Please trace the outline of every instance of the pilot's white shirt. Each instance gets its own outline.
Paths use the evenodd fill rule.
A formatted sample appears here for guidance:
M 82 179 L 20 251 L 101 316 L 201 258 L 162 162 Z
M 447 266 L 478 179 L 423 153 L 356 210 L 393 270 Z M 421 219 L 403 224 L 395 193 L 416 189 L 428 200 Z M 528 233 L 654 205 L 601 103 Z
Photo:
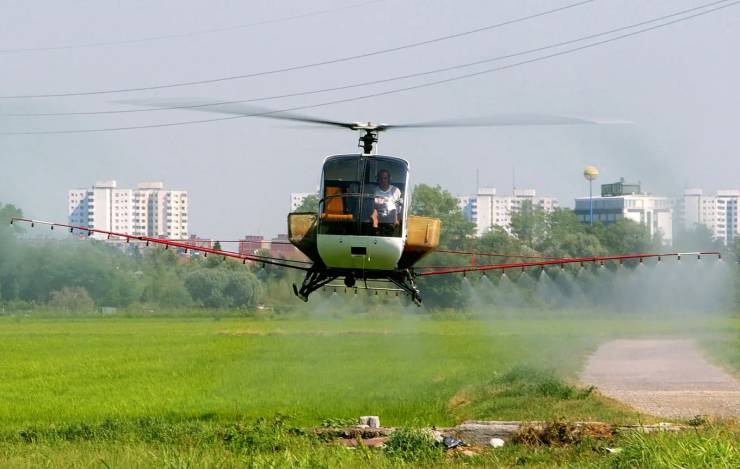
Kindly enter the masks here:
M 378 186 L 376 187 L 374 192 L 375 206 L 378 212 L 378 220 L 382 223 L 395 223 L 397 219 L 397 212 L 400 208 L 401 202 L 401 190 L 390 184 L 388 188 L 385 192 Z

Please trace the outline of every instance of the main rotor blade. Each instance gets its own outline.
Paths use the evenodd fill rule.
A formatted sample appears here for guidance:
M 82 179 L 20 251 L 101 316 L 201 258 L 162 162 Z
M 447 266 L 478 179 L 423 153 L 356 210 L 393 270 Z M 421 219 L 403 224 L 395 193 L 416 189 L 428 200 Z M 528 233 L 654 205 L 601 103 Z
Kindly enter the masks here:
M 483 117 L 452 119 L 408 123 L 404 124 L 374 124 L 370 122 L 347 122 L 324 119 L 286 111 L 275 110 L 251 105 L 238 101 L 210 101 L 205 99 L 191 98 L 176 98 L 149 101 L 133 100 L 117 102 L 166 110 L 186 110 L 212 112 L 249 117 L 258 117 L 292 121 L 345 128 L 353 130 L 364 129 L 371 129 L 377 131 L 396 129 L 463 127 L 531 126 L 580 125 L 621 124 L 630 123 L 625 121 L 611 121 L 559 115 L 535 114 L 506 114 Z
M 402 124 L 393 124 L 385 126 L 386 129 L 440 128 L 447 127 L 485 127 L 508 126 L 537 126 L 560 125 L 598 125 L 605 122 L 583 118 L 555 115 L 533 114 L 510 114 L 485 117 L 468 118 L 444 120 Z
M 167 99 L 148 101 L 133 100 L 117 101 L 121 103 L 143 106 L 153 108 L 161 108 L 169 110 L 187 110 L 211 112 L 249 117 L 258 117 L 294 121 L 353 129 L 357 129 L 357 123 L 336 121 L 307 116 L 295 113 L 254 106 L 232 101 L 215 102 L 211 100 L 186 98 L 188 99 Z

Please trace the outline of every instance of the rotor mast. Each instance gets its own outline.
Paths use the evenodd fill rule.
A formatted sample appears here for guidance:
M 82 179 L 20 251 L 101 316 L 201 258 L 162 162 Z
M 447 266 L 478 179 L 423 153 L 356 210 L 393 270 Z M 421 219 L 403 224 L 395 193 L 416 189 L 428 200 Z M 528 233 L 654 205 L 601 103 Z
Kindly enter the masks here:
M 386 126 L 382 124 L 376 124 L 369 122 L 356 122 L 351 124 L 351 128 L 354 130 L 358 130 L 360 134 L 359 139 L 358 147 L 363 148 L 363 155 L 377 155 L 377 144 L 379 140 L 379 132 L 385 129 Z

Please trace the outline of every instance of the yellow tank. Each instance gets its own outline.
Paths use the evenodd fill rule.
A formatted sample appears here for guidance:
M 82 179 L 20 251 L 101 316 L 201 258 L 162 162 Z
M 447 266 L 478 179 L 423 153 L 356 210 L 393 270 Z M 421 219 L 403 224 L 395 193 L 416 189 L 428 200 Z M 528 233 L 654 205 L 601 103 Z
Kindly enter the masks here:
M 316 230 L 317 214 L 313 213 L 290 213 L 288 216 L 288 232 L 290 242 L 302 252 L 310 259 L 315 262 L 320 261 L 316 245 Z
M 439 241 L 441 229 L 441 220 L 434 218 L 409 215 L 407 222 L 407 237 L 403 253 L 398 266 L 400 268 L 407 268 L 412 266 L 422 258 L 435 250 L 439 245 Z

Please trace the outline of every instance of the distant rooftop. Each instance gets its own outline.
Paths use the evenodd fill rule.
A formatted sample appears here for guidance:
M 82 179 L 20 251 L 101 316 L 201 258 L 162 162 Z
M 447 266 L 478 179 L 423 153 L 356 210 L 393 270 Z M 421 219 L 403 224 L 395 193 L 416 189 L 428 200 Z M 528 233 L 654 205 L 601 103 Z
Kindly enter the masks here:
M 109 188 L 113 189 L 117 187 L 117 183 L 116 180 L 102 180 L 100 181 L 96 181 L 93 187 L 94 188 Z
M 139 189 L 148 190 L 159 190 L 164 188 L 164 183 L 161 181 L 145 181 L 137 184 L 137 188 Z
M 641 194 L 641 187 L 640 183 L 626 183 L 624 178 L 620 178 L 620 181 L 614 183 L 601 185 L 601 193 L 602 197 L 613 197 L 629 195 L 637 195 Z

